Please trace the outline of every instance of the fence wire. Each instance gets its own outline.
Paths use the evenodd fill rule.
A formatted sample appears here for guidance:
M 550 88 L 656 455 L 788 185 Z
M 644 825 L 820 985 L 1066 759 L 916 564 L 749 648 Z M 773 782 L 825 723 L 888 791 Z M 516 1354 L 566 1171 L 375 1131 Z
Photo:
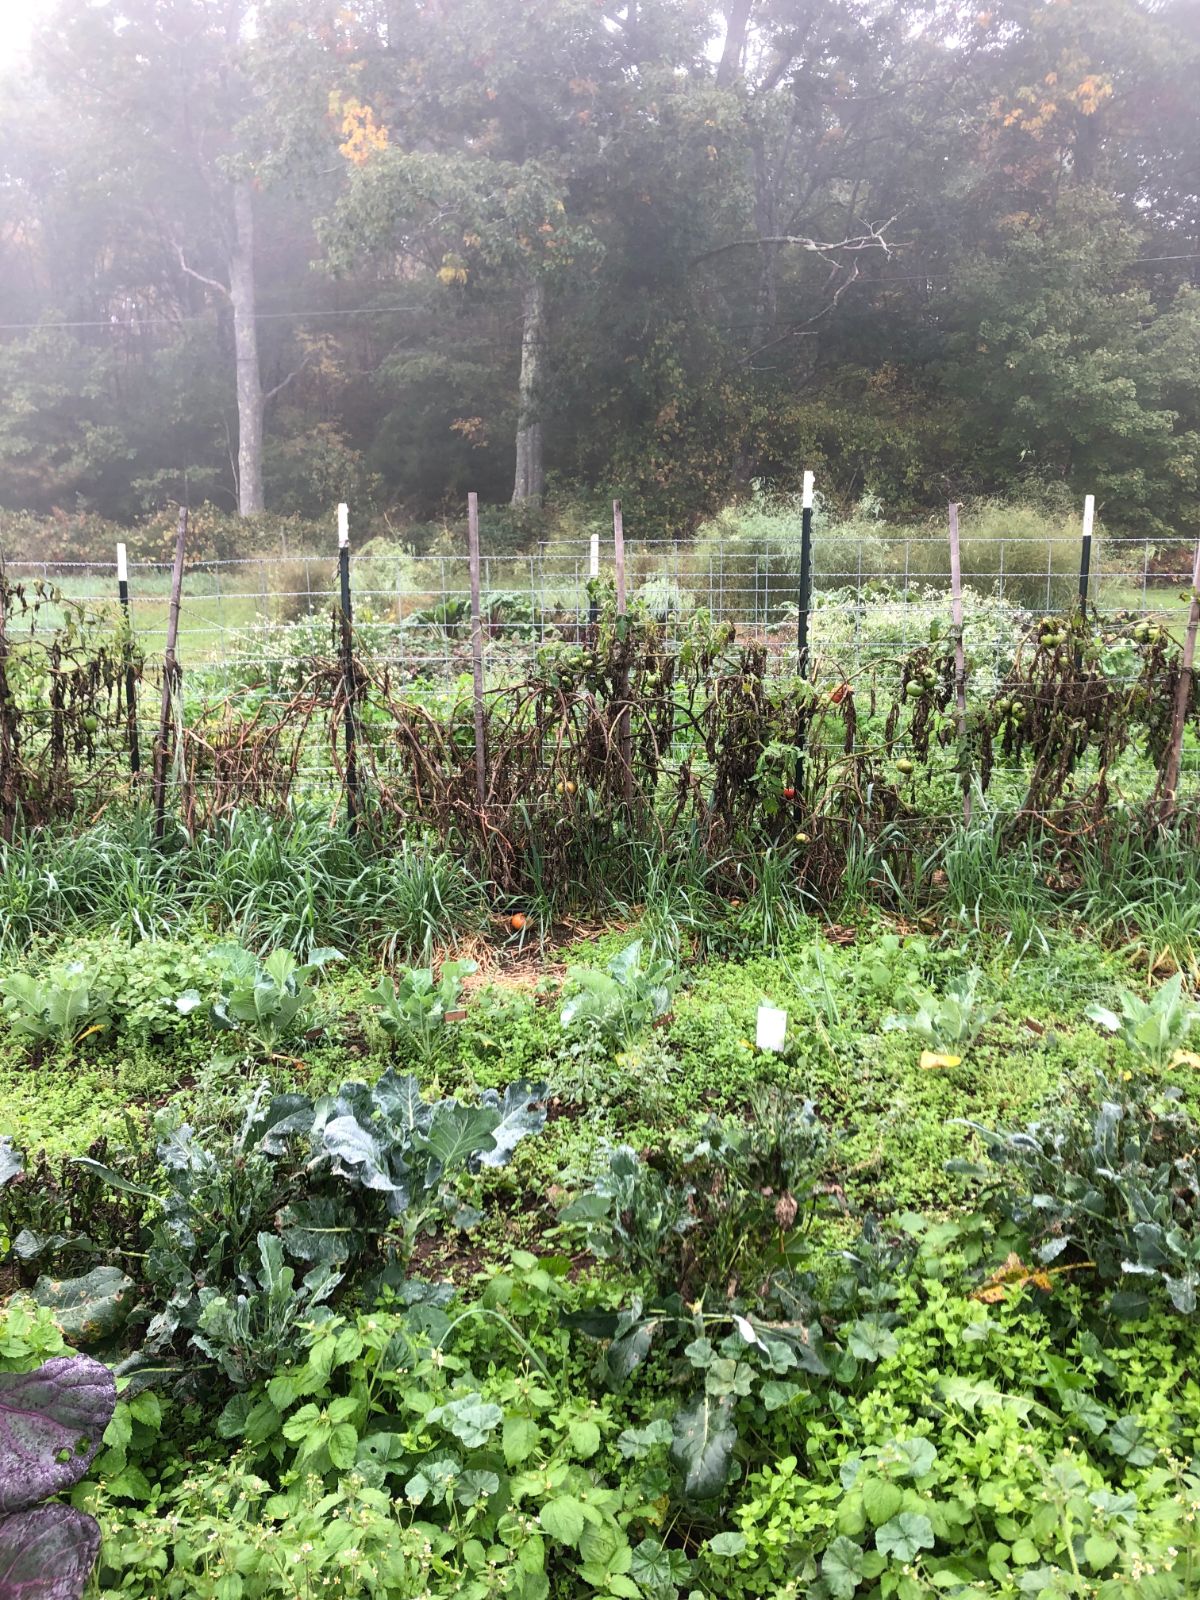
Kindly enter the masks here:
M 181 725 L 220 706 L 283 715 L 318 661 L 336 660 L 339 606 L 337 550 L 328 553 L 187 562 L 176 652 L 182 669 Z M 823 538 L 814 537 L 809 674 L 818 692 L 849 683 L 861 695 L 884 696 L 895 688 L 904 659 L 916 648 L 943 645 L 951 633 L 950 554 L 945 535 L 923 532 Z M 800 535 L 793 539 L 680 541 L 625 539 L 629 602 L 658 620 L 666 649 L 677 649 L 698 612 L 734 628 L 736 643 L 765 648 L 769 674 L 783 678 L 797 671 Z M 469 692 L 471 657 L 470 570 L 463 554 L 366 553 L 350 555 L 355 647 L 391 684 L 444 699 Z M 530 673 L 545 646 L 586 643 L 596 615 L 598 591 L 613 579 L 613 549 L 602 546 L 596 572 L 589 540 L 543 543 L 519 555 L 483 551 L 480 571 L 485 693 L 493 696 Z M 1076 613 L 1079 601 L 1079 547 L 1061 539 L 1017 535 L 962 539 L 967 708 L 990 705 L 1014 654 L 1038 627 Z M 1133 685 L 1142 662 L 1122 645 L 1150 625 L 1182 641 L 1191 599 L 1192 553 L 1182 545 L 1094 539 L 1087 599 L 1107 650 L 1106 673 L 1113 685 Z M 10 621 L 8 646 L 47 640 L 72 619 L 104 627 L 119 622 L 116 563 L 66 563 L 7 561 L 7 582 L 40 597 L 35 609 Z M 129 568 L 129 630 L 144 660 L 137 719 L 140 748 L 149 751 L 156 731 L 171 580 L 169 562 L 133 562 Z M 325 739 L 306 739 L 294 769 L 293 792 L 328 795 L 339 786 Z M 1195 799 L 1200 753 L 1189 730 L 1179 800 Z M 385 747 L 389 730 L 372 725 L 362 736 Z M 689 747 L 683 738 L 669 756 L 681 760 Z M 1009 798 L 1020 798 L 1016 773 Z

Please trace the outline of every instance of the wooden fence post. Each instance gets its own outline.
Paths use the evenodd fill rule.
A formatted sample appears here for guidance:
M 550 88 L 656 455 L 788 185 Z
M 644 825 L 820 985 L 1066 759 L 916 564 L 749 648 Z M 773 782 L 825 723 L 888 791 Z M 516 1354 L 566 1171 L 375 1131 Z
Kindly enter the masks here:
M 357 734 L 355 712 L 357 689 L 353 641 L 353 620 L 350 566 L 349 533 L 349 511 L 347 503 L 339 503 L 337 510 L 339 579 L 340 587 L 340 634 L 345 712 L 344 728 L 346 767 L 347 813 L 350 835 L 356 834 L 360 807 L 357 756 Z
M 154 831 L 156 840 L 162 841 L 165 829 L 166 772 L 172 704 L 181 676 L 177 658 L 177 644 L 188 520 L 188 509 L 184 505 L 179 511 L 164 655 L 163 678 L 159 725 L 153 753 L 153 782 L 155 817 Z
M 965 824 L 970 825 L 972 810 L 970 762 L 966 739 L 967 731 L 966 704 L 966 668 L 963 635 L 963 609 L 960 540 L 957 503 L 949 503 L 949 528 L 953 631 L 955 654 L 955 691 L 960 759 L 960 776 L 963 793 L 963 815 Z
M 468 496 L 468 546 L 470 578 L 471 624 L 474 700 L 475 763 L 477 796 L 480 812 L 484 812 L 486 801 L 486 759 L 484 705 L 483 638 L 481 606 L 481 588 L 478 495 L 472 491 Z
M 1177 683 L 1173 708 L 1172 729 L 1161 781 L 1162 799 L 1160 814 L 1164 822 L 1174 814 L 1182 759 L 1182 747 L 1191 697 L 1198 628 L 1200 624 L 1200 540 L 1195 549 L 1192 579 L 1192 598 L 1183 648 L 1180 675 Z
M 628 636 L 621 623 L 627 612 L 626 572 L 623 515 L 620 500 L 613 500 L 614 555 L 616 575 L 616 599 L 618 622 L 618 636 L 626 652 L 626 664 L 623 668 L 620 687 L 622 706 L 618 721 L 618 746 L 622 767 L 624 796 L 627 808 L 632 810 L 634 795 L 631 724 L 629 703 Z
M 126 544 L 119 542 L 116 547 L 116 558 L 118 595 L 126 629 L 125 652 L 125 681 L 127 732 L 131 773 L 136 777 L 140 772 L 140 750 L 137 720 L 136 685 L 132 654 L 132 627 Z

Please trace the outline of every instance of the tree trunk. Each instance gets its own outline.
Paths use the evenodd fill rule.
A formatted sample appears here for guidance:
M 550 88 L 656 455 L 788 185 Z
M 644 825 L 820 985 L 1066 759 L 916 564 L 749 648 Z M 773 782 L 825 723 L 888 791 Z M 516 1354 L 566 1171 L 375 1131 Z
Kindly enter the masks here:
M 542 502 L 545 484 L 542 424 L 539 411 L 546 315 L 545 286 L 541 278 L 534 276 L 526 287 L 523 303 L 523 325 L 516 442 L 516 468 L 512 505 Z
M 734 83 L 741 73 L 748 26 L 754 0 L 731 0 L 725 7 L 726 33 L 716 79 L 717 87 L 728 87 Z
M 238 499 L 240 516 L 251 516 L 264 511 L 263 470 L 262 464 L 264 404 L 257 342 L 253 196 L 249 181 L 238 181 L 233 188 L 234 241 L 229 264 L 229 290 L 233 314 L 236 363 L 236 385 L 239 427 L 238 448 Z

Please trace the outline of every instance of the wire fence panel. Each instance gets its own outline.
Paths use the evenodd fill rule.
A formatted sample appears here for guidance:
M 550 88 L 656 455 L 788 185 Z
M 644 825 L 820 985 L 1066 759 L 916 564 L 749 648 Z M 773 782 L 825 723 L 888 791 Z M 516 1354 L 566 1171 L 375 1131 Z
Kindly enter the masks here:
M 757 686 L 762 751 L 737 781 L 762 788 L 769 747 L 807 746 L 844 811 L 857 784 L 893 785 L 892 823 L 961 815 L 961 784 L 990 788 L 993 806 L 1021 809 L 1039 782 L 1062 801 L 1089 792 L 1138 804 L 1194 806 L 1200 761 L 1194 693 L 1186 696 L 1182 738 L 1169 728 L 1192 599 L 1192 551 L 1141 540 L 1092 541 L 1086 613 L 1079 614 L 1079 550 L 1060 538 L 963 536 L 961 544 L 965 722 L 946 716 L 944 675 L 955 644 L 947 536 L 932 530 L 814 537 L 807 684 L 798 679 L 800 518 L 793 537 L 624 541 L 630 613 L 640 631 L 636 660 L 604 597 L 613 580 L 611 553 L 587 540 L 545 542 L 518 554 L 482 551 L 478 578 L 490 760 L 504 768 L 503 740 L 538 741 L 542 772 L 526 767 L 524 789 L 563 783 L 564 751 L 577 737 L 601 742 L 587 757 L 597 771 L 636 758 L 607 748 L 606 718 L 628 724 L 640 767 L 656 785 L 695 783 L 706 807 L 736 715 L 727 689 L 739 676 Z M 346 774 L 335 736 L 350 715 L 377 795 L 404 793 L 409 812 L 421 809 L 422 761 L 436 744 L 443 767 L 475 761 L 471 716 L 471 572 L 467 553 L 351 553 L 354 667 L 339 667 L 341 601 L 336 548 L 325 557 L 299 554 L 187 563 L 176 647 L 183 680 L 172 704 L 170 783 L 192 819 L 206 811 L 205 789 L 229 803 L 280 804 L 300 796 L 339 804 Z M 8 561 L 0 667 L 47 658 L 20 729 L 0 723 L 0 761 L 21 772 L 32 797 L 7 793 L 6 816 L 61 813 L 56 783 L 90 795 L 130 789 L 129 746 L 153 749 L 172 586 L 168 563 L 130 563 L 125 613 L 113 565 Z M 484 804 L 498 811 L 531 802 L 492 773 Z M 1127 746 L 1104 721 L 1121 713 L 1145 733 Z M 686 695 L 680 686 L 694 651 L 715 652 Z M 121 684 L 136 658 L 139 686 L 133 727 Z M 1161 778 L 1172 737 L 1178 745 L 1178 776 L 1165 797 Z M 29 777 L 38 760 L 58 777 Z

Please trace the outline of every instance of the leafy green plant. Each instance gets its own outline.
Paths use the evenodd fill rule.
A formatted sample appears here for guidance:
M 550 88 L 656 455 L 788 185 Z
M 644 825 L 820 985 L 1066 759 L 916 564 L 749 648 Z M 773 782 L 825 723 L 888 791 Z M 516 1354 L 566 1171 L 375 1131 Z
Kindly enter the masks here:
M 1096 1101 L 1072 1107 L 1052 1120 L 1004 1133 L 965 1120 L 1002 1176 L 988 1192 L 986 1203 L 1020 1228 L 1040 1263 L 1083 1264 L 1114 1288 L 1113 1309 L 1129 1315 L 1145 1309 L 1147 1286 L 1161 1282 L 1176 1309 L 1187 1316 L 1195 1312 L 1200 1285 L 1200 1232 L 1195 1225 L 1200 1201 L 1200 1172 L 1196 1160 L 1200 1131 L 1171 1089 L 1155 1099 L 1101 1082 Z M 993 1176 L 987 1167 L 957 1161 L 952 1168 L 979 1177 Z
M 396 1226 L 398 1237 L 393 1241 L 400 1258 L 407 1262 L 418 1237 L 438 1215 L 450 1215 L 461 1228 L 474 1224 L 479 1214 L 459 1204 L 456 1182 L 467 1173 L 506 1164 L 519 1140 L 543 1127 L 545 1086 L 516 1081 L 503 1092 L 485 1090 L 474 1107 L 453 1099 L 425 1102 L 415 1077 L 397 1077 L 389 1069 L 371 1089 L 360 1083 L 346 1083 L 337 1094 L 321 1098 L 312 1110 L 307 1171 L 311 1175 L 326 1172 L 350 1187 L 368 1208 L 380 1207 Z
M 354 1081 L 317 1100 L 295 1093 L 270 1096 L 264 1084 L 244 1107 L 235 1134 L 210 1129 L 203 1137 L 165 1111 L 154 1120 L 156 1169 L 142 1153 L 132 1176 L 89 1157 L 76 1162 L 145 1207 L 142 1291 L 147 1350 L 163 1353 L 182 1338 L 219 1361 L 226 1377 L 242 1382 L 295 1331 L 302 1306 L 318 1305 L 335 1286 L 342 1267 L 383 1241 L 387 1253 L 407 1263 L 419 1234 L 447 1215 L 461 1228 L 478 1222 L 480 1214 L 461 1204 L 457 1187 L 470 1173 L 506 1164 L 519 1140 L 544 1125 L 543 1090 L 521 1083 L 483 1092 L 475 1106 L 452 1099 L 424 1102 L 417 1079 L 386 1073 L 372 1089 Z M 309 1269 L 299 1289 L 272 1242 L 276 1234 L 287 1257 Z
M 884 1029 L 913 1032 L 933 1051 L 962 1053 L 969 1049 L 1000 1009 L 997 1005 L 984 1003 L 978 994 L 983 974 L 974 967 L 966 974 L 950 981 L 941 997 L 928 993 L 919 997 L 916 1012 L 906 1015 L 891 1015 L 884 1019 Z
M 582 1227 L 587 1249 L 600 1260 L 613 1261 L 643 1280 L 658 1284 L 662 1279 L 664 1258 L 673 1260 L 678 1243 L 697 1222 L 690 1205 L 691 1187 L 671 1180 L 626 1145 L 610 1152 L 607 1167 L 594 1178 L 589 1189 L 560 1212 L 561 1222 Z M 676 1271 L 673 1264 L 667 1271 L 668 1287 L 675 1288 Z
M 287 1170 L 277 1171 L 274 1156 L 285 1152 L 289 1120 L 307 1104 L 299 1095 L 268 1103 L 262 1090 L 247 1105 L 239 1128 L 232 1136 L 215 1130 L 203 1139 L 169 1110 L 158 1113 L 150 1125 L 151 1150 L 143 1149 L 137 1124 L 130 1125 L 139 1142 L 127 1164 L 132 1174 L 90 1157 L 77 1157 L 75 1165 L 143 1205 L 144 1259 L 140 1276 L 140 1322 L 149 1319 L 144 1342 L 151 1352 L 167 1351 L 181 1330 L 190 1335 L 198 1326 L 201 1290 L 235 1284 L 248 1266 L 252 1244 L 260 1229 L 266 1227 L 287 1193 Z
M 298 1328 L 312 1326 L 330 1313 L 323 1306 L 343 1277 L 322 1262 L 307 1273 L 297 1287 L 295 1271 L 285 1263 L 283 1244 L 276 1235 L 264 1232 L 257 1235 L 258 1270 L 241 1272 L 237 1295 L 206 1286 L 199 1290 L 199 1312 L 191 1343 L 214 1359 L 223 1374 L 236 1386 L 245 1389 L 254 1378 L 274 1371 L 282 1353 L 296 1346 Z
M 601 1259 L 613 1261 L 646 1282 L 660 1295 L 678 1292 L 688 1298 L 714 1290 L 729 1298 L 787 1257 L 787 1243 L 810 1225 L 819 1199 L 819 1180 L 827 1162 L 827 1140 L 812 1104 L 770 1089 L 754 1093 L 748 1119 L 709 1119 L 700 1139 L 678 1157 L 665 1152 L 649 1160 L 626 1146 L 610 1152 L 607 1168 L 559 1215 L 565 1223 L 582 1225 L 588 1248 Z
M 215 952 L 221 961 L 218 999 L 211 1005 L 210 1016 L 216 1027 L 238 1033 L 267 1057 L 276 1054 L 281 1044 L 307 1029 L 317 997 L 312 981 L 328 962 L 341 959 L 340 952 L 331 948 L 315 949 L 302 965 L 290 951 L 278 949 L 261 962 L 238 945 L 223 945 Z M 176 1005 L 185 1015 L 203 1004 L 199 993 L 193 989 L 180 996 Z
M 11 973 L 0 980 L 4 1016 L 8 1025 L 16 1035 L 30 1041 L 38 1055 L 47 1043 L 54 1042 L 64 1049 L 73 1048 L 89 1035 L 101 1032 L 109 1025 L 112 990 L 80 963 L 71 963 L 41 979 L 22 973 Z
M 678 981 L 671 962 L 662 956 L 643 967 L 643 941 L 637 940 L 613 957 L 604 971 L 579 967 L 570 968 L 567 975 L 568 996 L 559 1016 L 563 1029 L 589 1029 L 597 1032 L 613 1049 L 624 1049 L 633 1044 L 644 1029 L 669 1011 L 674 987 Z
M 675 1600 L 676 1584 L 655 1584 L 656 1571 L 686 1582 L 692 1563 L 649 1534 L 644 1507 L 667 1486 L 667 1473 L 605 1399 L 594 1400 L 557 1376 L 568 1262 L 516 1253 L 489 1304 L 451 1313 L 446 1294 L 413 1294 L 411 1305 L 331 1315 L 310 1329 L 299 1358 L 231 1400 L 216 1421 L 216 1433 L 233 1460 L 196 1463 L 152 1510 L 125 1514 L 105 1547 L 101 1581 L 119 1580 L 127 1592 L 221 1600 L 235 1589 L 244 1600 L 322 1593 L 373 1600 L 430 1594 L 485 1600 L 497 1593 L 533 1600 L 563 1585 L 613 1600 Z M 511 1316 L 495 1307 L 521 1305 Z
M 456 1009 L 461 995 L 463 979 L 477 970 L 477 963 L 469 961 L 444 963 L 436 977 L 433 967 L 409 968 L 396 980 L 386 974 L 368 997 L 381 1007 L 378 1020 L 385 1034 L 395 1043 L 405 1046 L 423 1063 L 429 1063 L 435 1055 L 448 1013 Z
M 1085 1014 L 1107 1033 L 1118 1036 L 1135 1057 L 1147 1066 L 1161 1069 L 1183 1047 L 1191 1031 L 1200 1019 L 1200 1011 L 1182 994 L 1183 976 L 1178 973 L 1156 989 L 1148 1002 L 1125 990 L 1120 994 L 1120 1014 L 1099 1006 L 1091 1006 Z

